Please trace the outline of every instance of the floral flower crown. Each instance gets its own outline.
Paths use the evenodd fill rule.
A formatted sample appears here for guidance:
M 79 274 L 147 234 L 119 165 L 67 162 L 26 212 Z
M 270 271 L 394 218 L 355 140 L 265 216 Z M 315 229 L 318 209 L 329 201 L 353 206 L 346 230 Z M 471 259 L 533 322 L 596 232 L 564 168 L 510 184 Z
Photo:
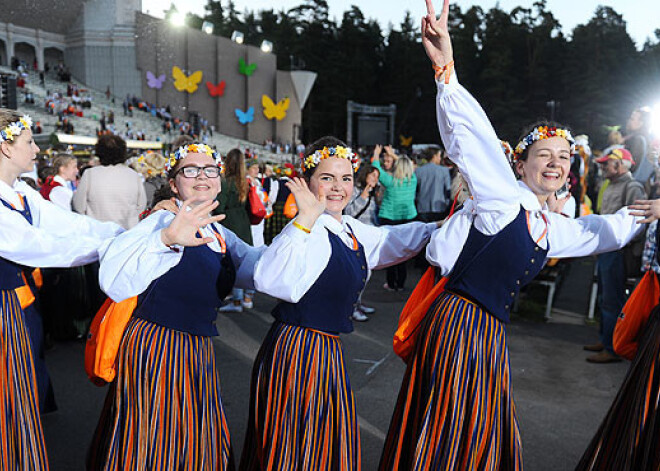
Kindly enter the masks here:
M 570 132 L 570 131 L 561 128 L 544 126 L 537 127 L 520 141 L 517 145 L 514 151 L 514 162 L 518 161 L 527 147 L 531 146 L 534 142 L 545 139 L 548 139 L 552 137 L 560 137 L 565 139 L 569 142 L 571 155 L 575 154 L 575 141 Z
M 354 153 L 350 147 L 337 146 L 335 147 L 325 147 L 321 150 L 318 150 L 304 158 L 303 159 L 302 164 L 305 169 L 309 169 L 318 165 L 323 160 L 331 157 L 348 159 L 351 163 L 354 173 L 359 168 L 360 162 L 359 156 L 355 153 Z
M 504 140 L 500 140 L 501 147 L 508 161 L 511 165 L 514 161 L 514 153 L 512 148 L 509 142 Z
M 221 156 L 214 150 L 206 144 L 190 144 L 185 146 L 180 147 L 175 152 L 170 154 L 170 156 L 165 165 L 165 171 L 168 172 L 175 167 L 178 161 L 185 158 L 190 153 L 202 153 L 212 157 L 222 173 L 224 169 L 223 162 Z
M 30 129 L 32 125 L 32 119 L 28 115 L 24 115 L 17 121 L 12 123 L 0 131 L 0 143 L 6 141 L 13 141 L 22 131 L 26 129 Z

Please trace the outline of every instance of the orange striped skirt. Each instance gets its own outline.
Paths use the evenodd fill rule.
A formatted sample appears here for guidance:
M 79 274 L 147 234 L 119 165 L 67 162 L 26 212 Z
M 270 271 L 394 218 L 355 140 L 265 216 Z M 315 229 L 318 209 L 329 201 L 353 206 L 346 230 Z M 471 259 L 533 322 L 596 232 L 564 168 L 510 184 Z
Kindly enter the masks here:
M 575 470 L 612 470 L 623 471 L 660 470 L 660 306 L 657 306 L 652 313 L 641 337 L 637 353 L 610 409 Z
M 234 470 L 234 465 L 230 445 L 230 438 L 221 401 L 219 380 L 211 338 L 177 331 L 134 317 L 129 322 L 118 353 L 117 377 L 110 386 L 103 410 L 88 455 L 87 470 L 151 470 L 165 471 Z
M 293 470 L 326 471 L 335 470 L 360 471 L 360 439 L 355 404 L 344 362 L 342 345 L 339 337 L 312 330 L 275 322 L 271 328 L 256 358 L 252 378 L 249 423 L 239 469 L 246 471 L 268 470 L 285 471 Z
M 446 291 L 434 302 L 422 323 L 416 345 L 405 374 L 379 466 L 380 471 L 393 470 L 456 470 L 485 471 L 522 470 L 522 449 L 512 393 L 509 362 L 504 326 L 501 322 L 468 300 Z
M 0 442 L 0 471 L 23 471 L 48 470 L 46 447 L 40 420 L 37 387 L 29 337 L 24 322 L 24 317 L 15 290 L 0 290 Z

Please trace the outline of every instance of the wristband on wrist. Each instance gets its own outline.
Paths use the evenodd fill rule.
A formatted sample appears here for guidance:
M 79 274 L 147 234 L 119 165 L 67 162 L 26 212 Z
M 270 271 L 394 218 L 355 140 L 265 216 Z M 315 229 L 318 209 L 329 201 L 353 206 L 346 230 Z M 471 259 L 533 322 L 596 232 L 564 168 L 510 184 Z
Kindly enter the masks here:
M 294 221 L 293 224 L 293 226 L 302 231 L 308 234 L 312 233 L 311 232 L 311 230 L 296 221 Z
M 432 67 L 435 73 L 435 77 L 436 81 L 440 79 L 444 73 L 444 83 L 448 85 L 451 75 L 451 73 L 454 67 L 454 61 L 452 60 L 444 66 L 439 66 L 432 63 Z

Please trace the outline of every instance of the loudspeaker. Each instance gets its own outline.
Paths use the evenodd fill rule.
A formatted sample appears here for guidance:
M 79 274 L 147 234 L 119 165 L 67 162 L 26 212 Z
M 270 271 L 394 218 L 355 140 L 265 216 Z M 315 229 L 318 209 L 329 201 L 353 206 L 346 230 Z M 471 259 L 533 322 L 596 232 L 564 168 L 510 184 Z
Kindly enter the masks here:
M 16 77 L 12 75 L 1 74 L 0 77 L 0 107 L 16 110 L 18 105 L 17 94 Z

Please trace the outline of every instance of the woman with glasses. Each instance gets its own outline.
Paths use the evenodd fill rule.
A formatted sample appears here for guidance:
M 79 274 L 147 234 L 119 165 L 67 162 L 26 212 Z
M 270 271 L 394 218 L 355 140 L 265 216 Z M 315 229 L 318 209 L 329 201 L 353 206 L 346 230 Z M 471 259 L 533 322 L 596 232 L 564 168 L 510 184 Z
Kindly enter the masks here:
M 110 388 L 88 457 L 87 470 L 151 469 L 156 470 L 200 469 L 234 470 L 229 434 L 221 401 L 212 337 L 218 334 L 214 324 L 216 309 L 235 284 L 245 288 L 253 287 L 253 266 L 261 251 L 242 242 L 233 232 L 217 224 L 224 216 L 211 216 L 220 188 L 221 158 L 204 144 L 188 144 L 171 155 L 166 167 L 171 188 L 178 200 L 179 212 L 156 211 L 123 236 L 115 239 L 102 253 L 100 283 L 105 292 L 116 302 L 137 296 L 137 306 L 124 332 L 117 359 L 117 375 Z

